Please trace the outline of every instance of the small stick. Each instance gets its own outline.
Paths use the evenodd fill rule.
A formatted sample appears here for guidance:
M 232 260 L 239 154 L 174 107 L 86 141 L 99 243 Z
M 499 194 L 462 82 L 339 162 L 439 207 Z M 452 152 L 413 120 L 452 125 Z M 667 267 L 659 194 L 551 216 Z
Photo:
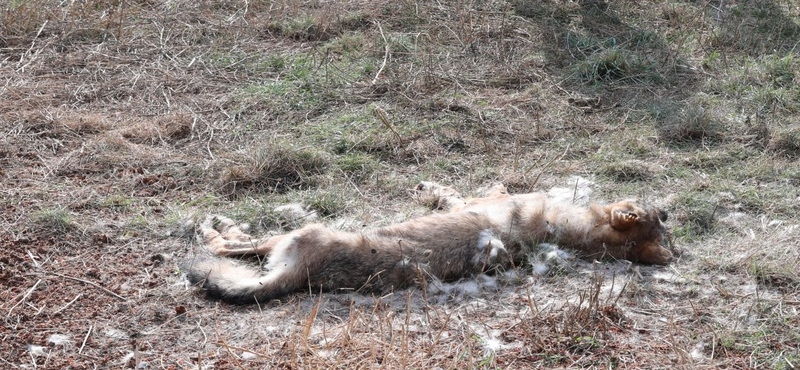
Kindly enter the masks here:
M 81 282 L 90 285 L 103 291 L 108 294 L 113 296 L 123 301 L 127 301 L 127 298 L 121 296 L 113 292 L 108 289 L 90 281 L 78 278 L 51 272 L 50 274 L 54 275 L 71 280 Z
M 384 69 L 387 63 L 389 52 L 390 51 L 388 42 L 381 27 L 380 22 L 376 22 L 380 33 L 383 39 L 385 46 L 385 52 L 383 61 L 379 69 L 371 83 L 373 85 L 375 85 L 380 75 Z
M 206 150 L 213 161 L 215 158 L 210 148 L 210 145 L 213 139 L 214 132 L 212 127 L 212 129 L 210 131 L 210 136 L 206 144 Z
M 238 356 L 233 353 L 231 345 L 230 347 L 225 340 L 220 338 L 218 344 L 224 347 L 232 358 L 238 368 L 243 368 Z M 198 366 L 200 366 L 200 360 L 198 357 Z M 217 333 L 217 334 L 219 338 L 219 333 Z
M 572 203 L 575 203 L 575 201 L 577 197 L 577 193 L 579 182 L 579 178 L 576 178 L 576 180 L 574 188 Z
M 23 65 L 21 65 L 24 59 L 23 56 L 27 56 L 30 55 L 36 43 L 36 41 L 49 21 L 50 20 L 46 20 L 39 29 L 35 37 L 34 37 L 28 50 L 20 56 L 20 59 L 17 65 L 19 67 L 16 69 L 17 73 L 33 62 L 33 57 L 29 60 Z
M 308 349 L 308 339 L 310 335 L 312 327 L 316 319 L 322 300 L 322 295 L 320 291 L 317 302 L 312 308 L 307 319 L 307 321 L 304 325 L 303 336 L 303 342 Z
M 253 350 L 235 346 L 229 344 L 223 340 L 218 341 L 220 342 L 214 343 L 220 346 L 222 346 L 229 350 L 231 349 L 239 351 L 248 352 L 260 357 L 264 358 L 268 358 L 271 357 L 264 353 L 258 352 L 253 351 Z
M 199 319 L 196 323 L 204 338 L 204 340 L 202 346 L 202 347 L 206 347 L 205 346 L 208 341 L 206 334 L 202 328 Z
M 81 298 L 83 294 L 79 294 L 72 300 L 58 310 L 52 313 L 52 315 L 58 314 L 59 313 L 67 308 L 80 298 Z
M 544 172 L 548 168 L 555 162 L 563 158 L 568 152 L 570 145 L 568 144 L 564 152 L 560 157 L 554 158 L 543 166 L 540 171 L 537 175 L 529 188 L 532 193 L 534 187 L 538 183 L 539 179 Z M 533 169 L 532 165 L 528 170 L 522 175 L 525 176 Z
M 12 307 L 9 310 L 6 317 L 8 318 L 16 307 L 23 303 L 42 281 L 42 279 L 39 279 L 26 293 L 20 300 L 19 302 L 18 302 Z
M 90 327 L 87 332 L 85 336 L 81 346 L 78 352 L 78 354 L 81 354 L 84 348 L 90 334 L 93 329 L 93 325 L 90 325 Z
M 388 118 L 385 111 L 379 107 L 375 107 L 375 112 L 379 119 L 386 127 L 392 131 L 398 141 L 398 143 L 401 147 L 405 147 L 405 143 L 400 135 L 394 128 Z
M 38 268 L 40 267 L 38 262 L 36 261 L 35 257 L 31 252 L 30 250 L 26 250 L 27 253 L 29 257 L 32 261 L 35 267 Z M 39 157 L 40 159 L 41 161 L 41 157 Z M 52 170 L 51 171 L 52 173 Z

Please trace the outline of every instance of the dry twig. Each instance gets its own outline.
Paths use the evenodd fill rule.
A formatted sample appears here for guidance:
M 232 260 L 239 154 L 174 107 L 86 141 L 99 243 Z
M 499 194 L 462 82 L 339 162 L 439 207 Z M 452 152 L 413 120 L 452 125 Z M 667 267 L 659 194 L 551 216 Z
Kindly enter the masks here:
M 70 276 L 60 274 L 52 272 L 49 272 L 49 274 L 61 277 L 67 279 L 83 283 L 92 286 L 101 290 L 106 293 L 123 301 L 127 301 L 128 299 L 115 293 L 106 288 L 99 285 L 90 281 Z

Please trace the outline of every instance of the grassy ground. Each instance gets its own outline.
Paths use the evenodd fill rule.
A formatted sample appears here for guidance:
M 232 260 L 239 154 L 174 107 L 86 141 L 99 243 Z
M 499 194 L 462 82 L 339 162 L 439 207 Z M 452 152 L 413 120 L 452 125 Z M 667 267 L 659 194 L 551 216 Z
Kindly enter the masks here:
M 800 367 L 800 228 L 800 59 L 794 54 L 800 38 L 800 2 L 796 1 L 347 1 L 98 1 L 11 0 L 0 5 L 0 262 L 0 361 L 5 368 L 534 368 L 746 368 L 791 369 Z M 385 224 L 428 212 L 407 193 L 420 180 L 438 180 L 469 192 L 491 181 L 504 181 L 512 192 L 543 191 L 576 175 L 593 180 L 598 201 L 636 196 L 669 210 L 676 245 L 686 252 L 670 267 L 629 266 L 617 261 L 541 278 L 523 271 L 518 279 L 442 293 L 419 289 L 382 296 L 300 294 L 258 306 L 232 306 L 213 301 L 183 284 L 177 265 L 197 248 L 190 219 L 217 212 L 251 224 L 258 235 L 298 226 L 272 211 L 278 205 L 300 201 L 343 229 Z

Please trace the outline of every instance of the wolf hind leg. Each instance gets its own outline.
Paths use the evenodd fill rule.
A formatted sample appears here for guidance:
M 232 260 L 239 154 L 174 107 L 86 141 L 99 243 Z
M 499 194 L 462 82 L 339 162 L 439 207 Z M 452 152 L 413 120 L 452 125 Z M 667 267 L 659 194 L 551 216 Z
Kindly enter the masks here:
M 200 229 L 206 248 L 217 256 L 267 255 L 271 251 L 272 247 L 283 239 L 285 235 L 274 236 L 265 240 L 255 239 L 241 230 L 247 228 L 245 224 L 238 225 L 231 219 L 223 216 L 215 215 L 210 215 L 200 224 Z

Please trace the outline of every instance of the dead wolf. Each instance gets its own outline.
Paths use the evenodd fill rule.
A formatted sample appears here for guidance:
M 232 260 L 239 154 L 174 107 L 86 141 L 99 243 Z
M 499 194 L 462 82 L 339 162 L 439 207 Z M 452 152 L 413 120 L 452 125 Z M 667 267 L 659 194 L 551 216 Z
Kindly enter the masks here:
M 415 189 L 416 193 L 434 199 L 445 212 L 428 215 L 393 225 L 354 232 L 338 231 L 316 224 L 262 240 L 253 239 L 231 220 L 221 216 L 209 216 L 200 227 L 205 246 L 216 256 L 189 260 L 182 267 L 190 282 L 203 287 L 210 295 L 233 303 L 264 302 L 300 290 L 384 292 L 406 288 L 430 279 L 452 281 L 469 276 L 518 266 L 535 245 L 545 242 L 576 251 L 581 257 L 622 259 L 648 264 L 666 265 L 674 257 L 667 247 L 666 212 L 629 199 L 605 205 L 595 204 L 583 207 L 539 193 L 510 195 L 501 183 L 489 188 L 482 197 L 465 199 L 455 189 L 430 182 L 422 182 Z M 267 261 L 262 271 L 222 257 L 262 254 Z

